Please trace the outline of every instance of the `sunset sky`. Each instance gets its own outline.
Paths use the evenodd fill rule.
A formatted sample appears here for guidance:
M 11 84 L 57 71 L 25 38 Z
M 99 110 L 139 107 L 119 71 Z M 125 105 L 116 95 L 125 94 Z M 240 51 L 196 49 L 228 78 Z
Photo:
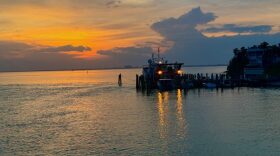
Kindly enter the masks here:
M 233 0 L 117 0 L 4 0 L 0 0 L 0 71 L 45 70 L 121 67 L 125 65 L 138 65 L 145 64 L 146 60 L 157 47 L 162 47 L 163 55 L 173 60 L 179 60 L 188 65 L 192 64 L 226 64 L 232 55 L 232 48 L 243 46 L 250 46 L 265 40 L 273 44 L 280 43 L 280 14 L 279 10 L 280 6 L 279 0 Z

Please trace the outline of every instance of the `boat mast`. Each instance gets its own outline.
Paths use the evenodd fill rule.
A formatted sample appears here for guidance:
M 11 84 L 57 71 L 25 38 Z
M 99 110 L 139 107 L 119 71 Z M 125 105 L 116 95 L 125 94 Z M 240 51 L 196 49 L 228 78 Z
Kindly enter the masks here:
M 160 62 L 160 47 L 158 47 L 158 62 Z

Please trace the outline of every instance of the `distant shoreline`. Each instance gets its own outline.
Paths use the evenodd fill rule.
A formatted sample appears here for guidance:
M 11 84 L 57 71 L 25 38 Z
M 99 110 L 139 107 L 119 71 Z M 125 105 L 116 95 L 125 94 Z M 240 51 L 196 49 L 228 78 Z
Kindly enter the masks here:
M 17 72 L 40 72 L 57 71 L 76 71 L 93 70 L 109 70 L 126 69 L 138 69 L 143 67 L 139 66 L 137 67 L 130 67 L 128 68 L 124 67 L 108 68 L 96 68 L 88 69 L 84 68 L 78 69 L 63 69 L 47 70 L 28 70 L 12 71 L 0 71 L 0 73 Z M 182 67 L 211 67 L 224 66 L 228 66 L 224 64 L 218 64 L 216 65 L 185 65 Z
M 209 67 L 222 66 L 229 66 L 226 64 L 217 64 L 215 65 L 185 65 L 182 67 Z

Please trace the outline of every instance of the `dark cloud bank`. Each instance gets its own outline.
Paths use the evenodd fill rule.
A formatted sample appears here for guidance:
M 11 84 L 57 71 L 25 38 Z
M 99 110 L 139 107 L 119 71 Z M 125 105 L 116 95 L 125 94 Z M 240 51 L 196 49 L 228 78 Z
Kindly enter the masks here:
M 204 32 L 231 32 L 240 33 L 240 35 L 233 36 L 211 37 L 206 36 L 200 31 L 195 28 L 199 25 L 204 25 L 218 18 L 212 13 L 205 13 L 198 7 L 183 15 L 178 18 L 169 18 L 155 23 L 150 27 L 166 39 L 161 43 L 172 41 L 174 44 L 172 48 L 165 52 L 164 57 L 171 61 L 178 61 L 183 62 L 187 65 L 204 65 L 227 64 L 232 55 L 232 50 L 237 47 L 250 46 L 265 41 L 274 44 L 280 42 L 280 33 L 272 34 L 268 34 L 272 30 L 272 26 L 268 25 L 246 26 L 240 26 L 233 24 L 228 24 L 218 27 L 212 27 L 201 30 Z M 145 63 L 149 53 L 151 57 L 152 49 L 146 47 L 140 50 L 142 48 L 133 49 L 133 47 L 129 47 L 127 48 L 119 49 L 117 53 L 116 50 L 107 51 L 100 54 L 112 57 L 113 58 L 118 58 L 119 62 L 123 62 L 123 64 L 127 64 L 130 60 L 128 59 L 137 59 L 140 61 L 135 61 L 133 65 L 140 65 Z M 242 33 L 251 33 L 251 35 L 242 35 Z M 115 54 L 121 54 L 117 57 Z M 145 50 L 145 56 L 143 53 Z
M 183 62 L 187 65 L 201 65 L 222 64 L 226 64 L 232 56 L 232 49 L 243 46 L 250 46 L 254 44 L 258 44 L 263 41 L 266 41 L 272 44 L 280 43 L 280 33 L 273 34 L 269 34 L 272 26 L 268 25 L 250 26 L 240 26 L 233 24 L 228 24 L 217 27 L 210 27 L 200 31 L 195 28 L 199 25 L 204 25 L 218 18 L 212 13 L 203 13 L 200 8 L 195 8 L 178 18 L 170 18 L 154 23 L 150 28 L 164 37 L 164 41 L 161 43 L 173 42 L 173 46 L 169 50 L 165 52 L 164 57 L 171 61 L 179 61 Z M 51 70 L 72 69 L 121 67 L 125 65 L 140 65 L 145 64 L 153 51 L 149 46 L 141 46 L 117 48 L 109 50 L 101 50 L 97 52 L 99 55 L 103 56 L 102 59 L 96 59 L 88 60 L 73 58 L 73 56 L 62 53 L 74 51 L 77 52 L 82 52 L 92 50 L 88 47 L 84 46 L 78 46 L 66 45 L 58 47 L 38 47 L 18 42 L 0 41 L 0 71 L 31 70 Z M 226 31 L 240 33 L 240 35 L 233 36 L 211 37 L 207 37 L 201 32 L 224 32 Z M 251 35 L 242 35 L 242 33 L 251 33 Z
M 225 24 L 225 25 L 218 27 L 210 27 L 203 30 L 203 32 L 213 33 L 220 32 L 226 32 L 243 33 L 267 33 L 271 31 L 272 30 L 272 26 L 270 25 L 266 25 L 250 26 L 240 26 L 233 24 Z
M 91 50 L 91 47 L 81 46 L 66 45 L 60 46 L 48 46 L 32 45 L 20 42 L 8 41 L 0 41 L 0 71 L 17 71 L 40 70 L 59 70 L 80 68 L 84 68 L 85 65 L 82 59 L 76 59 L 72 56 L 64 53 L 66 52 L 69 53 L 73 52 L 80 53 Z
M 217 18 L 213 13 L 206 13 L 202 12 L 200 8 L 194 8 L 189 12 L 176 19 L 174 18 L 167 19 L 156 23 L 152 25 L 152 29 L 164 36 L 166 40 L 170 40 L 174 42 L 174 46 L 166 53 L 166 57 L 167 57 L 173 60 L 178 60 L 183 62 L 188 65 L 211 64 L 226 64 L 232 55 L 232 49 L 243 46 L 250 46 L 254 44 L 258 44 L 263 41 L 266 41 L 270 43 L 276 43 L 280 42 L 280 33 L 274 34 L 267 34 L 271 30 L 271 26 L 264 25 L 258 26 L 239 26 L 232 24 L 225 25 L 220 28 L 210 28 L 205 30 L 213 32 L 228 31 L 242 33 L 248 32 L 256 34 L 248 35 L 227 36 L 217 37 L 207 37 L 195 28 L 201 24 L 206 24 L 213 21 Z

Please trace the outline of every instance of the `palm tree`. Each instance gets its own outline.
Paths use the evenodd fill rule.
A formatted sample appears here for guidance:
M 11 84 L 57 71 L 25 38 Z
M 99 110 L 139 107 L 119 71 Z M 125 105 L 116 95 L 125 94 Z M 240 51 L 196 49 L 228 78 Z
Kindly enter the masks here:
M 240 51 L 238 48 L 235 48 L 233 51 L 235 56 L 237 56 Z
M 265 42 L 262 42 L 259 46 L 259 48 L 266 49 L 269 45 L 269 43 L 268 43 L 264 41 Z
M 234 49 L 234 54 L 235 56 L 231 59 L 229 64 L 227 68 L 229 76 L 231 76 L 233 78 L 239 78 L 241 74 L 242 75 L 244 74 L 244 70 L 245 66 L 249 63 L 247 56 L 247 49 L 244 47 L 242 47 L 237 53 L 237 49 L 238 48 Z

